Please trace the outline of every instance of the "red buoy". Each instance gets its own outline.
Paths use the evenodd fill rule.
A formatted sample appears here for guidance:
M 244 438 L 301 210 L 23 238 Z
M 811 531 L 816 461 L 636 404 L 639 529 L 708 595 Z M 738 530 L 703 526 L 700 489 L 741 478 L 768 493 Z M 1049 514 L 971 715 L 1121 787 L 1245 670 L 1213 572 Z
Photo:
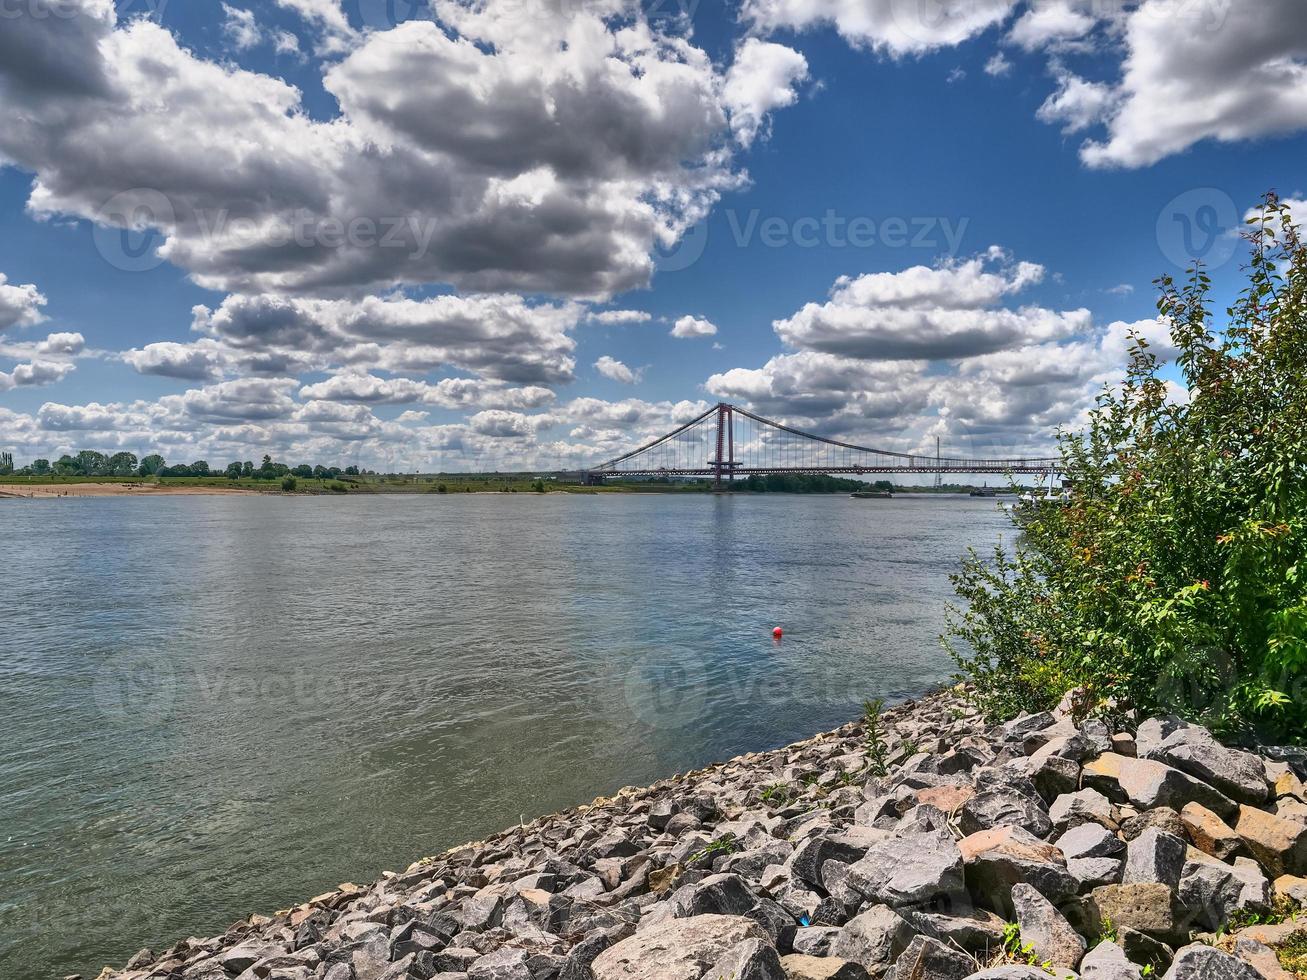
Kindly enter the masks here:
M 783 630 L 781 626 L 777 626 L 772 630 L 772 634 L 775 639 L 780 639 L 783 635 Z

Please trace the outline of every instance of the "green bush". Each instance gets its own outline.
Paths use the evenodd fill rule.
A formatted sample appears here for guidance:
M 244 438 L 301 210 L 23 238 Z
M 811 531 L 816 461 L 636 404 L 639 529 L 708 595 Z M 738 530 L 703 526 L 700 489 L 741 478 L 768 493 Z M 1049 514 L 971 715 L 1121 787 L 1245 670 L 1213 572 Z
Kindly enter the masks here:
M 1085 431 L 1058 436 L 1070 498 L 1066 506 L 1035 505 L 1013 512 L 1020 532 L 1014 551 L 1000 546 L 985 560 L 973 553 L 953 581 L 966 609 L 952 609 L 945 644 L 976 682 L 980 706 L 993 716 L 1049 707 L 1071 686 L 1084 686 L 1092 703 L 1110 699 L 1151 712 L 1174 711 L 1225 732 L 1254 731 L 1266 738 L 1302 740 L 1307 716 L 1307 431 L 1307 254 L 1288 212 L 1273 194 L 1267 196 L 1261 217 L 1250 223 L 1248 284 L 1229 311 L 1226 329 L 1213 333 L 1208 276 L 1198 267 L 1182 286 L 1162 277 L 1158 309 L 1169 325 L 1187 398 L 1173 398 L 1156 359 L 1141 338 L 1134 338 L 1125 382 L 1102 393 Z
M 296 489 L 297 483 L 296 477 L 287 474 L 281 481 L 281 489 L 285 492 L 292 492 Z

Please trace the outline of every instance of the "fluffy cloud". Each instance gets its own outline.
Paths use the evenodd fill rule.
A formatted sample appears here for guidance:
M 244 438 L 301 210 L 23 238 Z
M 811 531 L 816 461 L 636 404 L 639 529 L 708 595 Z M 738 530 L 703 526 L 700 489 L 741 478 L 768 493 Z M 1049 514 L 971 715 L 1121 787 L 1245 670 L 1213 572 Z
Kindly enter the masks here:
M 1043 279 L 1044 267 L 1028 262 L 1012 263 L 1001 250 L 992 249 L 985 255 L 933 267 L 917 266 L 898 273 L 878 273 L 838 279 L 827 303 L 809 303 L 793 316 L 774 322 L 776 333 L 791 347 L 853 357 L 899 359 L 968 357 L 1033 341 L 1056 340 L 1088 329 L 1091 314 L 1083 309 L 1061 312 L 1030 305 L 1012 310 L 996 306 L 1000 301 Z
M 1010 28 L 1008 39 L 1028 51 L 1054 46 L 1077 40 L 1094 30 L 1098 23 L 1098 19 L 1091 7 L 1092 0 L 1034 0 Z M 1105 10 L 1107 5 L 1097 4 L 1098 12 Z
M 11 372 L 0 372 L 0 392 L 22 386 L 41 386 L 51 384 L 61 380 L 74 369 L 73 365 L 66 362 L 36 361 L 17 365 Z
M 648 312 L 636 310 L 622 309 L 592 312 L 586 317 L 589 321 L 605 325 L 623 325 L 648 322 L 653 317 Z
M 49 334 L 45 340 L 37 343 L 35 349 L 38 354 L 67 356 L 72 357 L 81 354 L 85 348 L 85 337 L 79 332 L 58 332 Z
M 34 284 L 17 285 L 9 284 L 6 275 L 0 272 L 0 331 L 15 326 L 21 327 L 35 325 L 45 319 L 40 309 L 48 302 Z
M 746 0 L 742 14 L 759 31 L 772 31 L 785 28 L 798 30 L 830 24 L 851 44 L 896 56 L 920 54 L 935 49 L 959 44 L 1004 21 L 1018 0 L 944 0 L 927 3 L 916 0 L 880 0 L 876 3 L 845 0 Z
M 597 371 L 606 378 L 626 384 L 635 384 L 640 380 L 642 371 L 632 369 L 622 362 L 607 355 L 603 355 L 594 364 Z
M 269 295 L 228 297 L 216 310 L 197 306 L 192 329 L 243 353 L 257 352 L 287 358 L 303 355 L 323 366 L 344 365 L 402 371 L 428 370 L 443 366 L 479 373 L 494 379 L 520 383 L 564 383 L 573 379 L 575 343 L 568 333 L 582 317 L 582 308 L 575 304 L 529 304 L 517 295 L 494 294 L 470 297 L 442 296 L 425 299 L 367 297 L 360 300 L 295 299 Z
M 798 421 L 822 431 L 845 428 L 856 420 L 909 418 L 927 408 L 930 386 L 924 376 L 926 362 L 905 361 L 867 361 L 807 351 L 773 357 L 760 369 L 736 368 L 710 377 L 704 385 L 710 393 L 725 400 L 745 402 L 764 415 Z
M 299 384 L 293 378 L 276 379 L 239 379 L 190 390 L 179 396 L 168 396 L 161 402 L 171 405 L 178 405 L 189 416 L 199 421 L 224 424 L 240 421 L 263 421 L 289 417 L 296 407 L 291 395 Z
M 211 341 L 204 341 L 194 344 L 185 344 L 173 342 L 159 342 L 148 344 L 142 348 L 128 350 L 122 354 L 122 360 L 139 373 L 189 380 L 216 379 L 222 375 L 226 359 L 219 345 Z
M 707 319 L 689 315 L 685 315 L 676 320 L 670 333 L 672 337 L 684 339 L 713 336 L 717 334 L 718 330 L 714 324 Z
M 1063 69 L 1059 69 L 1056 73 L 1059 88 L 1040 105 L 1036 117 L 1047 123 L 1060 123 L 1064 133 L 1076 133 L 1101 122 L 1112 113 L 1118 95 L 1110 85 L 1089 81 Z
M 418 402 L 448 409 L 490 406 L 521 409 L 538 408 L 553 402 L 555 394 L 547 388 L 536 386 L 509 388 L 501 383 L 479 379 L 447 378 L 434 384 L 401 377 L 385 379 L 361 372 L 348 371 L 339 373 L 324 381 L 302 387 L 298 393 L 301 398 L 335 402 L 354 402 L 374 404 L 401 404 Z
M 1125 54 L 1122 77 L 1112 94 L 1118 104 L 1107 123 L 1107 139 L 1086 142 L 1081 157 L 1091 166 L 1143 167 L 1207 138 L 1230 142 L 1295 131 L 1307 127 L 1307 9 L 1295 0 L 1268 0 L 1253 4 L 1178 4 L 1170 0 L 1146 0 L 1128 15 L 1124 24 Z
M 747 60 L 724 72 L 682 35 L 663 33 L 627 4 L 472 6 L 437 4 L 440 21 L 414 20 L 385 31 L 353 32 L 336 2 L 284 0 L 337 42 L 340 54 L 322 81 L 341 108 L 338 117 L 319 121 L 304 111 L 299 90 L 276 78 L 199 59 L 156 23 L 141 19 L 118 23 L 111 0 L 30 0 L 0 38 L 0 155 L 36 176 L 28 207 L 37 215 L 74 215 L 116 228 L 158 228 L 166 237 L 158 254 L 185 269 L 203 286 L 234 293 L 321 293 L 335 289 L 440 282 L 478 291 L 515 290 L 600 297 L 648 282 L 654 245 L 669 246 L 728 189 L 741 185 L 730 137 L 746 142 L 760 129 L 767 109 L 793 99 L 785 81 L 801 78 L 801 57 L 760 41 L 741 48 Z M 248 39 L 234 7 L 238 44 Z
M 770 113 L 777 108 L 791 105 L 798 99 L 794 86 L 808 78 L 808 64 L 802 55 L 788 47 L 750 37 L 745 40 L 738 50 L 733 64 L 726 76 L 723 92 L 724 102 L 730 112 L 731 126 L 738 139 L 746 145 L 752 142 Z

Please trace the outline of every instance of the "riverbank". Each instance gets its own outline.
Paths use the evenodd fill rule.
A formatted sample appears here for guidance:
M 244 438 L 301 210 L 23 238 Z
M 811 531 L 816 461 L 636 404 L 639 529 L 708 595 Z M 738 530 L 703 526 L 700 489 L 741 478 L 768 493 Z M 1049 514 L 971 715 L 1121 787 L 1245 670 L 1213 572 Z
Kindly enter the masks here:
M 259 493 L 263 491 L 241 488 L 214 486 L 195 486 L 146 483 L 89 483 L 30 484 L 0 484 L 0 498 L 37 499 L 72 497 L 170 496 L 221 495 Z
M 1069 701 L 1061 709 L 989 727 L 954 689 L 884 711 L 871 732 L 862 720 L 775 751 L 750 754 L 543 818 L 423 860 L 366 886 L 347 884 L 286 911 L 249 917 L 216 938 L 183 940 L 158 954 L 143 949 L 123 970 L 105 969 L 102 980 L 430 980 L 694 980 L 732 976 L 746 980 L 938 980 L 1070 977 L 1124 980 L 1152 973 L 1177 980 L 1283 978 L 1304 949 L 1307 936 L 1290 916 L 1307 897 L 1307 756 L 1294 750 L 1267 749 L 1260 755 L 1220 747 L 1203 729 L 1177 722 L 1072 720 Z

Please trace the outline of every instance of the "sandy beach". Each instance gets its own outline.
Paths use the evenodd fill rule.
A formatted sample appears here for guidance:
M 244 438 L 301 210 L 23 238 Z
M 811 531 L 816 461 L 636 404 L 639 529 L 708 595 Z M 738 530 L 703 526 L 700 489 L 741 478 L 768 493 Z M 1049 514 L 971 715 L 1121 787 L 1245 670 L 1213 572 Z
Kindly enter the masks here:
M 143 483 L 89 483 L 36 484 L 0 484 L 0 498 L 40 499 L 70 497 L 189 495 L 214 495 L 258 493 L 263 492 L 233 487 L 209 486 L 171 486 Z

